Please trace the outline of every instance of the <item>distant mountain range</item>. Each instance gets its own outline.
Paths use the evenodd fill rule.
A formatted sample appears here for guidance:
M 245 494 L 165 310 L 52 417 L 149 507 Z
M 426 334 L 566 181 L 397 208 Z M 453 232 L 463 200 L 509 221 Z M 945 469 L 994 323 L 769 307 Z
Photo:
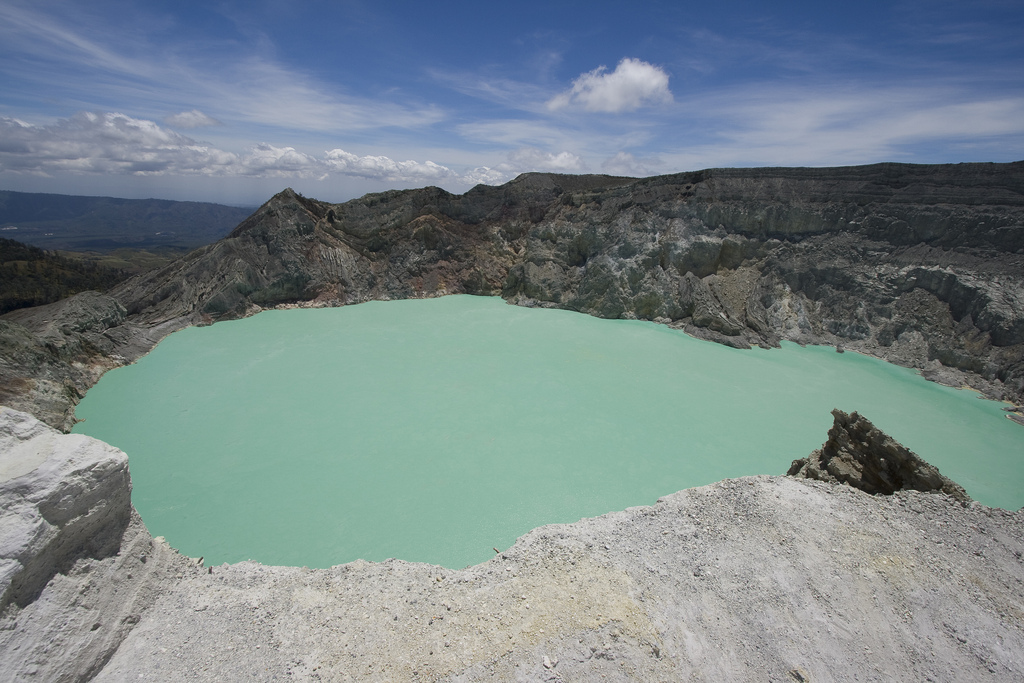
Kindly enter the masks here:
M 227 235 L 238 224 L 250 215 L 254 209 L 208 203 L 150 199 L 128 199 L 0 191 L 0 236 L 50 250 L 91 251 L 107 252 L 126 247 L 148 249 L 165 246 L 192 248 L 213 242 Z

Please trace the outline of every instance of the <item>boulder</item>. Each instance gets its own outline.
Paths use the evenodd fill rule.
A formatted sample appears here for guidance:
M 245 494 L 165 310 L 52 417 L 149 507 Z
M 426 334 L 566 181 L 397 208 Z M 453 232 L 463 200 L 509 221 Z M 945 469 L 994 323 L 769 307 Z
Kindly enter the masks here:
M 824 445 L 805 458 L 794 460 L 788 472 L 790 476 L 848 485 L 871 494 L 889 495 L 902 490 L 944 493 L 965 504 L 972 501 L 962 487 L 940 473 L 938 469 L 878 429 L 867 419 L 855 412 L 848 414 L 835 408 L 832 412 L 835 420 Z

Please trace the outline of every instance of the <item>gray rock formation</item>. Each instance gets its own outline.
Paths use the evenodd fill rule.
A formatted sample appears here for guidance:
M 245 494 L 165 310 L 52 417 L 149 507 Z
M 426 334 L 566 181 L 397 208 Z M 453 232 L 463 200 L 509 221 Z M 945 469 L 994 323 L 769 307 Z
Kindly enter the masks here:
M 162 594 L 186 560 L 151 538 L 130 502 L 131 485 L 126 454 L 113 447 L 84 435 L 63 435 L 24 413 L 0 406 L 0 650 L 0 670 L 4 681 L 89 681 L 110 658 L 158 595 Z
M 435 188 L 374 194 L 342 204 L 327 204 L 285 190 L 270 200 L 225 239 L 195 251 L 167 267 L 124 283 L 101 305 L 95 295 L 88 306 L 62 304 L 61 314 L 82 321 L 58 332 L 68 340 L 42 341 L 39 313 L 0 316 L 0 398 L 66 430 L 78 398 L 107 367 L 135 359 L 166 334 L 181 327 L 243 316 L 277 305 L 333 306 L 369 300 L 435 296 L 449 293 L 500 294 L 512 303 L 565 308 L 603 317 L 657 320 L 731 346 L 777 345 L 781 339 L 859 350 L 922 371 L 928 378 L 958 386 L 968 384 L 994 398 L 1024 399 L 1024 163 L 932 166 L 894 164 L 828 169 L 721 169 L 642 179 L 528 173 L 501 187 L 479 186 L 460 196 Z M 124 311 L 124 319 L 86 312 L 96 308 Z
M 1024 678 L 1024 515 L 913 490 L 873 497 L 851 487 L 797 478 L 756 476 L 669 494 L 654 505 L 536 529 L 487 562 L 460 571 L 393 560 L 380 563 L 355 562 L 326 569 L 268 567 L 249 562 L 205 568 L 150 537 L 135 514 L 119 528 L 119 546 L 97 552 L 77 533 L 59 552 L 68 561 L 32 599 L 11 601 L 0 612 L 0 669 L 5 680 L 86 681 L 387 680 L 840 681 L 869 680 L 1018 681 Z M 25 415 L 2 408 L 0 458 L 9 477 L 0 509 L 1 548 L 17 547 L 18 564 L 37 567 L 51 545 L 21 542 L 23 523 L 55 500 L 66 501 L 62 518 L 128 509 L 122 454 L 84 437 L 62 435 Z
M 127 311 L 121 303 L 111 297 L 94 292 L 86 292 L 52 304 L 14 311 L 0 317 L 0 402 L 33 414 L 53 426 L 68 432 L 74 423 L 74 408 L 84 394 L 107 370 L 136 360 L 150 350 L 167 334 L 184 326 L 178 321 L 161 324 L 138 324 L 128 320 Z
M 868 420 L 856 412 L 851 415 L 835 408 L 832 412 L 835 423 L 828 433 L 828 439 L 821 449 L 814 450 L 808 457 L 794 460 L 788 472 L 790 476 L 848 485 L 871 494 L 891 495 L 897 491 L 910 490 L 925 492 L 941 492 L 965 504 L 972 501 L 962 487 L 940 473 L 938 469 L 878 429 Z
M 65 571 L 82 557 L 102 558 L 117 552 L 131 512 L 128 460 L 124 453 L 100 441 L 80 435 L 61 436 L 25 413 L 0 407 L 0 507 L 3 511 L 3 536 L 0 540 L 0 610 L 12 602 L 22 606 L 32 601 L 56 573 Z

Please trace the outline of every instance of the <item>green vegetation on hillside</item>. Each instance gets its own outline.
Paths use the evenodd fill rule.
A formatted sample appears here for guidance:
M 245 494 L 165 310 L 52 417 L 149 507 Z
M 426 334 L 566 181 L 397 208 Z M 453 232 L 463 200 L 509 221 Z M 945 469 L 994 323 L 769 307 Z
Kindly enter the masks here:
M 47 304 L 83 291 L 92 290 L 105 291 L 126 278 L 130 274 L 125 271 L 63 256 L 12 240 L 0 238 L 0 314 L 16 309 Z
M 182 247 L 163 246 L 148 249 L 126 248 L 120 248 L 109 252 L 93 251 L 70 251 L 60 250 L 54 251 L 57 255 L 77 261 L 91 263 L 104 268 L 126 271 L 126 273 L 133 275 L 162 267 L 188 253 L 189 249 Z

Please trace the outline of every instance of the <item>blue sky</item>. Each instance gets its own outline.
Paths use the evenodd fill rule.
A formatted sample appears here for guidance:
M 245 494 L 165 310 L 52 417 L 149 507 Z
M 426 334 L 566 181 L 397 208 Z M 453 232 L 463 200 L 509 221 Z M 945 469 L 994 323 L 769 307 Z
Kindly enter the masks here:
M 181 199 L 255 205 L 287 185 L 316 198 L 339 202 L 371 191 L 434 185 L 459 193 L 480 182 L 498 184 L 528 170 L 641 176 L 725 166 L 829 166 L 894 161 L 931 163 L 1024 160 L 1024 4 L 1020 0 L 867 2 L 513 2 L 509 3 L 269 0 L 205 2 L 67 2 L 0 0 L 0 189 Z

